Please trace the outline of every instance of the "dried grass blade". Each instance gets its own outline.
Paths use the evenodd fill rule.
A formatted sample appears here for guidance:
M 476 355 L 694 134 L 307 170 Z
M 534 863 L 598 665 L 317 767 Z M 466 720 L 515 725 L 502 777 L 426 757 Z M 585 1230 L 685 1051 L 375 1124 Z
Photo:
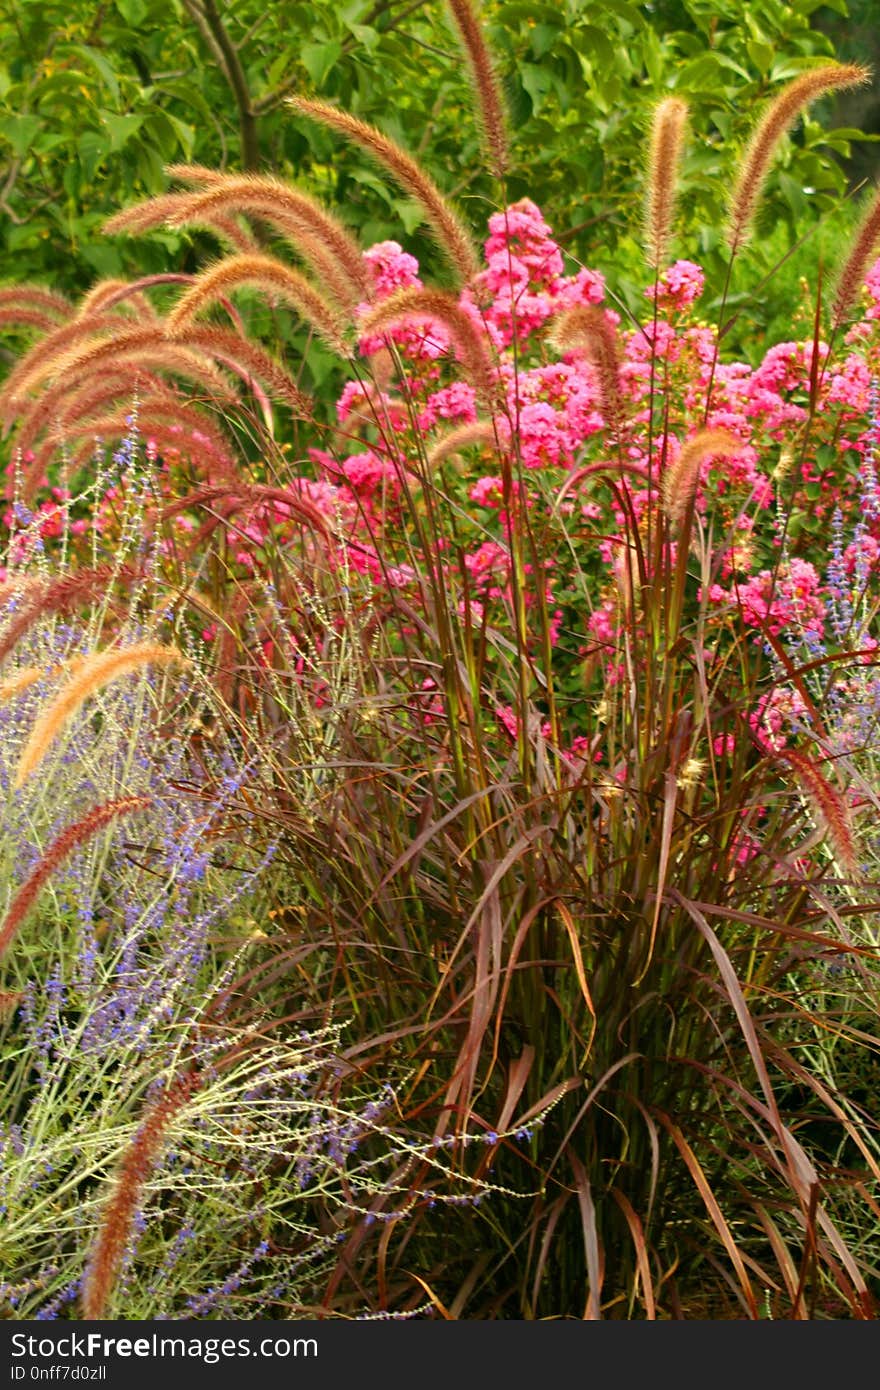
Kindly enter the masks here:
M 750 1316 L 756 1321 L 759 1317 L 757 1304 L 743 1258 L 700 1164 L 678 1126 L 666 1115 L 658 1112 L 658 1118 L 672 1138 L 686 1165 L 703 1200 L 712 1222 L 734 1266 Z
M 639 1282 L 640 1282 L 647 1320 L 656 1320 L 656 1309 L 647 1248 L 642 1222 L 626 1196 L 616 1187 L 612 1187 L 611 1193 L 624 1215 L 632 1237 L 636 1258 Z
M 580 1210 L 589 1283 L 584 1320 L 601 1320 L 601 1291 L 603 1280 L 603 1259 L 598 1237 L 595 1207 L 590 1183 L 585 1168 L 575 1153 L 569 1150 L 568 1157 L 574 1176 Z

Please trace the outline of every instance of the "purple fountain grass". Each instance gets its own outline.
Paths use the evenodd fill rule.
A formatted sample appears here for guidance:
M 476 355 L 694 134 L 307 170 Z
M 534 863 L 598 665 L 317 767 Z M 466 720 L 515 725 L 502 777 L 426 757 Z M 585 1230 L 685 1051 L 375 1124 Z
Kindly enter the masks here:
M 264 255 L 237 255 L 228 258 L 209 268 L 176 303 L 166 320 L 166 330 L 173 337 L 179 336 L 193 318 L 226 294 L 242 286 L 251 285 L 289 305 L 309 323 L 335 354 L 344 357 L 351 356 L 345 337 L 346 322 L 318 289 L 301 274 L 272 257 Z
M 499 443 L 497 429 L 491 422 L 478 420 L 455 427 L 440 438 L 427 450 L 426 459 L 429 469 L 434 468 L 451 456 L 465 449 L 479 445 L 493 449 L 497 449 Z
M 810 804 L 816 812 L 826 831 L 830 845 L 842 870 L 851 877 L 858 872 L 858 862 L 849 808 L 844 797 L 836 790 L 813 761 L 801 752 L 791 749 L 787 749 L 778 756 L 791 767 Z
M 141 1123 L 120 1164 L 111 1193 L 102 1215 L 96 1240 L 87 1262 L 82 1287 L 82 1309 L 84 1320 L 96 1320 L 107 1316 L 108 1303 L 128 1244 L 131 1237 L 144 1188 L 161 1154 L 171 1124 L 198 1085 L 198 1077 L 194 1071 L 172 1081 L 149 1101 Z
M 166 347 L 172 349 L 179 344 L 206 354 L 237 374 L 247 384 L 253 378 L 279 399 L 283 401 L 302 419 L 313 418 L 313 403 L 303 392 L 286 369 L 262 347 L 237 333 L 211 325 L 189 323 L 178 329 L 173 339 L 166 342 Z
M 295 96 L 288 103 L 295 111 L 331 128 L 359 145 L 374 159 L 386 169 L 421 206 L 441 248 L 461 282 L 469 284 L 479 269 L 471 240 L 458 215 L 433 181 L 413 158 L 376 128 L 325 102 Z
M 870 78 L 870 70 L 862 65 L 834 63 L 806 71 L 790 81 L 770 104 L 756 127 L 745 152 L 732 196 L 727 238 L 733 255 L 747 239 L 773 156 L 781 140 L 807 106 L 826 93 L 864 85 Z
M 509 156 L 503 100 L 501 86 L 475 7 L 470 0 L 447 0 L 447 6 L 459 33 L 467 61 L 490 169 L 498 179 L 508 171 Z
M 89 841 L 94 835 L 120 818 L 145 809 L 151 804 L 151 798 L 143 796 L 131 796 L 118 798 L 92 808 L 78 820 L 68 825 L 46 850 L 28 877 L 15 894 L 0 927 L 0 958 L 7 952 L 16 934 L 38 897 L 45 884 L 56 870 L 76 848 Z
M 659 103 L 654 113 L 649 149 L 648 172 L 648 194 L 646 202 L 646 226 L 648 246 L 652 265 L 658 274 L 665 258 L 671 234 L 679 169 L 682 154 L 688 111 L 687 105 L 681 98 L 669 97 Z
M 238 224 L 233 216 L 226 216 L 222 211 L 209 209 L 191 213 L 192 194 L 177 192 L 152 198 L 146 203 L 135 206 L 115 215 L 106 222 L 104 229 L 110 235 L 142 235 L 157 227 L 181 225 L 175 220 L 185 209 L 189 214 L 186 219 L 189 225 L 202 226 L 213 233 L 217 239 L 230 245 L 237 251 L 248 254 L 258 251 L 260 246 L 253 236 Z
M 74 672 L 68 672 L 69 679 L 39 716 L 22 751 L 13 781 L 13 789 L 21 788 L 43 760 L 55 739 L 82 704 L 110 683 L 146 666 L 177 664 L 190 665 L 189 661 L 176 649 L 156 642 L 143 642 L 124 647 L 96 652 L 76 659 Z
M 489 404 L 498 403 L 499 391 L 497 372 L 490 350 L 489 341 L 468 312 L 462 308 L 454 295 L 439 289 L 402 288 L 370 309 L 359 321 L 359 331 L 362 336 L 386 333 L 402 323 L 434 318 L 444 326 L 461 355 L 466 373 L 481 399 Z
M 53 374 L 58 359 L 68 353 L 73 345 L 98 333 L 124 327 L 122 321 L 105 314 L 68 322 L 53 328 L 18 361 L 8 375 L 0 392 L 0 414 L 8 430 L 28 391 Z
M 70 301 L 65 295 L 41 285 L 21 284 L 0 286 L 0 309 L 18 305 L 43 312 L 56 322 L 66 318 L 71 314 L 73 307 Z
M 705 429 L 698 432 L 685 442 L 674 462 L 667 467 L 662 480 L 662 497 L 664 510 L 672 525 L 680 525 L 694 500 L 700 477 L 701 466 L 712 457 L 729 457 L 743 450 L 741 442 L 724 429 Z
M 838 273 L 832 309 L 833 329 L 839 329 L 856 300 L 880 241 L 880 194 L 876 192 L 863 216 L 850 250 Z
M 268 176 L 217 174 L 204 190 L 168 195 L 166 202 L 153 200 L 112 218 L 107 225 L 107 231 L 138 233 L 160 224 L 176 227 L 204 222 L 222 228 L 231 216 L 249 216 L 278 229 L 317 274 L 323 287 L 348 311 L 370 295 L 369 279 L 359 247 L 342 224 L 309 195 Z M 258 254 L 259 248 L 254 242 L 238 249 L 247 254 Z
M 20 600 L 9 616 L 5 627 L 0 634 L 0 663 L 4 660 L 22 638 L 43 615 L 70 615 L 89 603 L 106 598 L 114 583 L 132 586 L 142 578 L 142 567 L 131 563 L 108 563 L 92 568 L 82 567 L 54 579 L 27 577 L 7 581 L 0 589 L 0 599 L 20 594 Z
M 623 417 L 623 411 L 620 387 L 620 346 L 616 329 L 603 309 L 590 305 L 580 305 L 563 312 L 555 318 L 552 325 L 551 342 L 560 353 L 584 352 L 596 370 L 603 414 L 611 427 L 617 432 Z

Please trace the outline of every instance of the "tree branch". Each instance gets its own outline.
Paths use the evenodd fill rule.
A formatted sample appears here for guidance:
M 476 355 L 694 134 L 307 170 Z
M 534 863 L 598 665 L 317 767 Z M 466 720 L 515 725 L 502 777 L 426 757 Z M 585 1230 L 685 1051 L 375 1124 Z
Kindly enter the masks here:
M 260 161 L 256 116 L 246 78 L 236 49 L 229 38 L 214 0 L 183 0 L 184 6 L 199 29 L 212 53 L 225 75 L 235 100 L 239 118 L 242 166 L 245 171 L 259 169 Z

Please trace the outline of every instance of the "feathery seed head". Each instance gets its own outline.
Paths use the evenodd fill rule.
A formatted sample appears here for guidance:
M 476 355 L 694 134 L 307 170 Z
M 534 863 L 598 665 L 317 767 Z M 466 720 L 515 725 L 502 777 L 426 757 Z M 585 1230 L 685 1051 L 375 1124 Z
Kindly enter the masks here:
M 549 341 L 559 353 L 581 351 L 585 353 L 596 370 L 603 416 L 612 428 L 619 429 L 622 417 L 622 406 L 619 382 L 620 357 L 617 333 L 605 310 L 596 305 L 578 305 L 560 314 L 554 321 Z
M 324 298 L 315 286 L 299 273 L 272 257 L 263 255 L 234 255 L 220 262 L 201 275 L 176 304 L 166 320 L 167 331 L 174 337 L 199 313 L 226 294 L 244 285 L 253 285 L 291 305 L 313 328 L 337 355 L 347 357 L 352 354 L 344 338 L 344 325 L 339 315 Z
M 279 230 L 314 271 L 340 305 L 350 310 L 370 295 L 369 276 L 358 244 L 341 223 L 312 197 L 270 176 L 244 175 L 224 175 L 206 188 L 182 196 L 184 200 L 169 220 L 169 225 L 178 226 L 235 215 L 256 218 Z
M 360 321 L 359 330 L 363 336 L 385 333 L 401 323 L 414 319 L 434 318 L 444 325 L 461 357 L 470 382 L 484 401 L 497 403 L 499 384 L 486 335 L 482 333 L 471 317 L 459 304 L 455 295 L 443 290 L 409 287 L 397 291 L 368 311 Z
M 496 429 L 489 421 L 477 421 L 463 424 L 449 431 L 436 442 L 427 454 L 427 462 L 430 469 L 434 469 L 447 458 L 463 449 L 477 445 L 496 446 L 498 441 Z
M 0 927 L 0 958 L 5 954 L 47 880 L 75 849 L 89 840 L 99 831 L 118 819 L 146 808 L 151 804 L 148 796 L 131 796 L 116 799 L 94 807 L 79 820 L 68 825 L 53 841 L 14 896 Z
M 837 284 L 832 309 L 832 322 L 835 330 L 841 326 L 856 298 L 880 243 L 880 191 L 876 191 L 861 220 L 850 251 L 837 277 Z
M 190 664 L 176 649 L 156 643 L 139 643 L 131 646 L 94 653 L 84 659 L 78 659 L 74 674 L 37 719 L 21 755 L 13 782 L 14 789 L 20 788 L 41 762 L 58 734 L 85 700 L 121 676 L 149 665 Z
M 784 750 L 778 756 L 791 767 L 807 799 L 825 830 L 830 844 L 840 868 L 849 875 L 857 874 L 858 863 L 849 809 L 843 796 L 833 787 L 814 762 L 803 754 L 794 750 Z
M 667 468 L 662 481 L 662 506 L 671 523 L 679 525 L 693 501 L 699 481 L 701 464 L 712 456 L 729 457 L 743 450 L 741 442 L 727 430 L 715 428 L 698 431 L 682 447 L 675 461 Z
M 669 97 L 660 102 L 654 112 L 649 149 L 649 181 L 647 205 L 647 236 L 652 265 L 658 273 L 666 255 L 672 226 L 678 175 L 688 112 L 687 104 L 679 98 Z
M 476 9 L 471 0 L 447 0 L 448 9 L 457 28 L 467 61 L 475 93 L 484 143 L 492 173 L 499 178 L 507 171 L 509 161 L 502 91 Z
M 472 280 L 479 271 L 479 264 L 470 238 L 457 214 L 433 181 L 410 155 L 374 127 L 325 102 L 297 97 L 290 98 L 288 104 L 299 113 L 328 126 L 361 146 L 368 154 L 389 171 L 402 187 L 420 204 L 440 246 L 460 280 L 466 283 Z
M 94 1320 L 106 1317 L 108 1304 L 132 1230 L 145 1185 L 161 1154 L 169 1127 L 188 1099 L 198 1082 L 194 1073 L 173 1080 L 146 1105 L 141 1123 L 121 1161 L 103 1213 L 96 1240 L 88 1259 L 83 1280 L 81 1301 L 84 1320 Z
M 757 125 L 746 149 L 733 192 L 727 238 L 731 251 L 735 252 L 746 241 L 773 155 L 780 141 L 794 123 L 805 107 L 828 92 L 863 85 L 870 79 L 870 70 L 861 65 L 832 63 L 804 72 L 789 82 L 769 105 Z

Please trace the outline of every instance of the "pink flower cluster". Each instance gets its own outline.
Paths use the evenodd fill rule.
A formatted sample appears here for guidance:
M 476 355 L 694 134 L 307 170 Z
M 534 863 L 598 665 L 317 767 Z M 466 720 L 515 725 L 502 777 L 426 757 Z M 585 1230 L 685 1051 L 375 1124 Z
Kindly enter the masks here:
M 414 604 L 421 593 L 413 564 L 414 530 L 405 499 L 442 487 L 455 505 L 457 536 L 436 541 L 436 564 L 447 568 L 450 592 L 466 592 L 473 620 L 505 624 L 514 608 L 512 535 L 523 518 L 539 539 L 550 519 L 565 514 L 579 565 L 595 585 L 591 604 L 572 612 L 560 556 L 533 552 L 525 572 L 528 611 L 545 604 L 553 633 L 571 637 L 571 665 L 596 658 L 610 683 L 622 676 L 619 643 L 633 584 L 632 527 L 659 515 L 664 482 L 687 441 L 704 425 L 724 430 L 740 443 L 735 455 L 706 457 L 696 480 L 696 513 L 710 552 L 703 593 L 718 632 L 741 620 L 761 641 L 822 643 L 832 606 L 823 574 L 827 547 L 817 530 L 839 505 L 850 518 L 877 444 L 872 384 L 880 375 L 880 260 L 866 276 L 864 316 L 833 361 L 828 343 L 791 340 L 771 346 L 757 365 L 721 359 L 714 330 L 696 316 L 705 277 L 694 261 L 676 260 L 647 288 L 643 322 L 632 327 L 606 308 L 603 276 L 588 268 L 570 269 L 537 206 L 525 197 L 489 219 L 484 268 L 459 298 L 494 372 L 491 391 L 461 364 L 468 359 L 448 325 L 430 317 L 405 321 L 390 334 L 405 368 L 400 379 L 383 335 L 364 337 L 359 347 L 375 369 L 346 384 L 337 403 L 335 447 L 309 450 L 314 476 L 301 469 L 289 483 L 332 524 L 344 563 L 382 589 L 403 589 Z M 620 420 L 605 418 L 603 383 L 587 350 L 555 351 L 548 328 L 560 312 L 579 306 L 602 308 L 619 341 Z M 293 541 L 302 533 L 285 507 L 263 504 L 237 512 L 227 531 L 231 553 L 245 571 L 259 572 L 268 538 Z M 375 301 L 420 284 L 418 263 L 397 242 L 385 241 L 365 252 Z M 880 523 L 873 513 L 841 560 L 843 573 L 873 574 L 880 566 Z M 755 712 L 753 733 L 773 749 L 800 713 L 776 693 Z M 45 535 L 51 535 L 62 497 L 43 504 Z M 420 697 L 427 717 L 434 717 L 435 687 L 426 684 Z M 672 564 L 676 554 L 674 535 L 655 551 Z M 110 526 L 110 494 L 92 524 Z M 799 521 L 799 534 L 780 523 L 782 510 Z M 811 420 L 810 449 L 802 449 L 803 425 Z

